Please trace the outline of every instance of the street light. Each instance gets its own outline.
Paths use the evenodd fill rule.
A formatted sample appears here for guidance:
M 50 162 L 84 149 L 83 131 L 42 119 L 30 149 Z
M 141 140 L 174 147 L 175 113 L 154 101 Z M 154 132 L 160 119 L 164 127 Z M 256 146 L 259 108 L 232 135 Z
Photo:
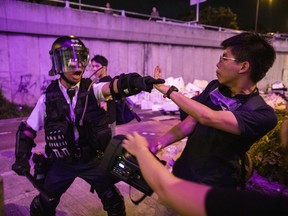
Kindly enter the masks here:
M 259 7 L 259 1 L 261 0 L 257 0 L 256 11 L 255 25 L 255 32 L 257 32 L 258 21 Z
M 255 32 L 257 32 L 258 21 L 259 9 L 260 0 L 257 0 L 256 11 L 255 26 Z M 269 4 L 271 4 L 273 0 L 269 0 Z

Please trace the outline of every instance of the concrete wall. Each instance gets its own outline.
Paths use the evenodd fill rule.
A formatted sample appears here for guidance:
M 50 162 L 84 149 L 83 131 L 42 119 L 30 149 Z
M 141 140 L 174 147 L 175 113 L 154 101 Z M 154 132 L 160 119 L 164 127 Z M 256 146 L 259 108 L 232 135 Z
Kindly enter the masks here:
M 217 63 L 222 51 L 219 47 L 221 41 L 233 35 L 233 33 L 199 29 L 186 26 L 178 26 L 170 24 L 119 16 L 112 16 L 94 11 L 87 11 L 29 3 L 15 0 L 1 0 L 0 13 L 0 88 L 7 99 L 16 103 L 34 105 L 42 92 L 53 77 L 48 77 L 48 72 L 51 66 L 50 58 L 48 53 L 54 40 L 59 36 L 72 34 L 80 37 L 90 50 L 90 55 L 101 54 L 109 58 L 109 71 L 112 76 L 125 72 L 137 72 L 143 75 L 152 75 L 155 66 L 160 65 L 164 72 L 165 77 L 183 77 L 186 83 L 191 82 L 195 79 L 205 80 L 209 81 L 216 78 L 215 73 Z M 273 44 L 277 51 L 277 60 L 265 79 L 259 83 L 259 88 L 264 89 L 270 84 L 285 77 L 284 83 L 288 86 L 288 41 L 274 41 Z M 86 76 L 90 76 L 89 66 L 86 72 Z

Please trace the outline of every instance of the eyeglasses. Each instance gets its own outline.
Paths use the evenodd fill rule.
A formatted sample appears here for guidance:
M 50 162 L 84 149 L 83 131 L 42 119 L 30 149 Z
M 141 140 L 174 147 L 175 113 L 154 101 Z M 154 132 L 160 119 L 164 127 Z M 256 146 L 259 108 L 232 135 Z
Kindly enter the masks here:
M 228 60 L 237 61 L 237 59 L 230 57 L 226 57 L 221 55 L 219 61 L 221 62 L 225 60 Z

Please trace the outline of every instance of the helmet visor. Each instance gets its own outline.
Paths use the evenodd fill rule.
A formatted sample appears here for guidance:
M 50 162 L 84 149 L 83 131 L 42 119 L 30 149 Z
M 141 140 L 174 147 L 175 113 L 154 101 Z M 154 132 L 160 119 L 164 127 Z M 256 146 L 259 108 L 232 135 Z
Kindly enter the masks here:
M 56 72 L 56 74 L 63 73 L 67 72 L 84 71 L 86 66 L 87 66 L 89 57 L 89 51 L 87 48 L 79 47 L 63 47 L 65 48 L 55 49 L 52 54 L 52 57 L 54 61 L 54 65 Z

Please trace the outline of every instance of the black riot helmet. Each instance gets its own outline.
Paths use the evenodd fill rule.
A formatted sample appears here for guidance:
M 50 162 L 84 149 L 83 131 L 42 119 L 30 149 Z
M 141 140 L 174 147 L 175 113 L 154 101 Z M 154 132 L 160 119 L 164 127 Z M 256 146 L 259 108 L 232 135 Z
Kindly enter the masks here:
M 58 74 L 62 74 L 66 72 L 72 71 L 83 70 L 84 72 L 86 65 L 87 67 L 89 56 L 89 49 L 85 47 L 84 43 L 78 38 L 74 36 L 62 36 L 55 40 L 49 53 L 52 60 L 52 68 L 48 74 L 52 76 Z

